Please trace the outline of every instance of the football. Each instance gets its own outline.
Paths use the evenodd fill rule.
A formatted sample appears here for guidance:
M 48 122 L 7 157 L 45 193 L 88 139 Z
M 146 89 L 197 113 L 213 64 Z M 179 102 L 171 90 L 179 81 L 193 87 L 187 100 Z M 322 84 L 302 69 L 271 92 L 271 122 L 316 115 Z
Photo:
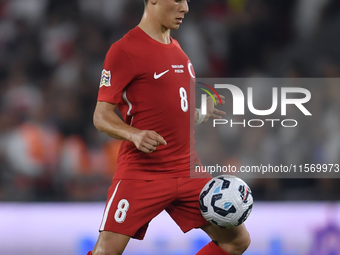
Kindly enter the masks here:
M 237 177 L 229 175 L 221 175 L 212 179 L 205 185 L 200 194 L 199 201 L 200 209 L 204 218 L 209 222 L 219 226 L 229 228 L 237 226 L 244 222 L 248 218 L 253 206 L 253 199 L 251 191 L 248 185 L 241 179 Z

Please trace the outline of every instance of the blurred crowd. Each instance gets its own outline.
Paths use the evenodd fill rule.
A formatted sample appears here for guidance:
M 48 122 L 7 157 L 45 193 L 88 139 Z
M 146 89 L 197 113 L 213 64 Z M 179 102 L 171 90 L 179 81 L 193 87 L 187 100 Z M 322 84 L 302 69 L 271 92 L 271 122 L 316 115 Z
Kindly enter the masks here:
M 92 123 L 92 116 L 95 107 L 103 61 L 110 45 L 139 23 L 143 10 L 143 0 L 0 0 L 0 201 L 82 201 L 105 200 L 107 190 L 116 166 L 116 159 L 120 141 L 108 137 L 95 130 Z M 333 0 L 192 0 L 189 4 L 191 12 L 187 14 L 180 29 L 172 33 L 194 64 L 197 77 L 311 77 L 332 78 L 340 76 L 340 32 L 340 1 Z M 340 121 L 336 118 L 339 111 L 340 86 L 330 84 L 316 89 L 313 93 L 318 98 L 314 109 L 319 109 L 318 120 L 325 124 L 312 128 L 314 123 L 304 123 L 294 134 L 284 134 L 278 129 L 272 132 L 262 129 L 239 131 L 219 141 L 222 157 L 227 161 L 234 160 L 254 163 L 273 154 L 276 146 L 283 149 L 276 153 L 274 163 L 293 158 L 297 162 L 336 162 L 340 155 Z M 250 182 L 258 200 L 295 199 L 339 199 L 339 181 L 335 179 L 258 179 Z M 212 134 L 212 141 L 218 138 L 217 134 Z

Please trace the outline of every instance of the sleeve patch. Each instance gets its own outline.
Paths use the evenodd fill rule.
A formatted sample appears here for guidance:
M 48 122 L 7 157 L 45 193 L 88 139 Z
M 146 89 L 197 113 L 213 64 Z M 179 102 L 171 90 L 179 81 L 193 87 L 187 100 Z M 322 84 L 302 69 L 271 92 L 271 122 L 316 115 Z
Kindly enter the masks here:
M 105 68 L 102 72 L 101 80 L 100 83 L 100 87 L 104 87 L 103 86 L 107 87 L 111 86 L 110 79 L 111 81 L 111 73 L 110 71 L 106 71 Z

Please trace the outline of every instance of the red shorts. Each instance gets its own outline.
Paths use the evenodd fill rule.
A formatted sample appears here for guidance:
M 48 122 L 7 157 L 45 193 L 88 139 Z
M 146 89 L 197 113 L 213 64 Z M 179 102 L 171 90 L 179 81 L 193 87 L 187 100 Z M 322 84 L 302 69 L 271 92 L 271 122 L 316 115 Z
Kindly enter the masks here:
M 126 235 L 138 239 L 142 240 L 148 227 L 149 222 L 156 216 L 165 209 L 183 232 L 209 224 L 202 216 L 199 207 L 199 195 L 203 187 L 210 179 L 194 178 L 176 178 L 174 179 L 148 180 L 114 180 L 108 192 L 108 198 L 101 225 L 99 231 L 109 231 Z

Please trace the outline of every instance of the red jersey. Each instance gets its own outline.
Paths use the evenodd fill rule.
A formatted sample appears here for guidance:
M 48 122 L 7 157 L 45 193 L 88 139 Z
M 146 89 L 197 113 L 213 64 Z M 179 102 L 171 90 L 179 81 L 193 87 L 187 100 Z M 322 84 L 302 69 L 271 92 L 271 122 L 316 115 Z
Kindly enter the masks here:
M 119 153 L 116 172 L 113 179 L 138 179 L 149 180 L 189 176 L 190 162 L 192 166 L 199 163 L 194 147 L 194 131 L 193 133 L 195 106 L 195 75 L 191 62 L 176 40 L 172 39 L 170 44 L 163 44 L 151 38 L 141 28 L 137 27 L 127 33 L 123 38 L 112 45 L 107 54 L 104 64 L 100 86 L 98 100 L 118 105 L 118 108 L 126 123 L 140 130 L 153 130 L 164 138 L 168 145 L 159 145 L 156 150 L 149 154 L 139 151 L 132 142 L 123 140 Z

